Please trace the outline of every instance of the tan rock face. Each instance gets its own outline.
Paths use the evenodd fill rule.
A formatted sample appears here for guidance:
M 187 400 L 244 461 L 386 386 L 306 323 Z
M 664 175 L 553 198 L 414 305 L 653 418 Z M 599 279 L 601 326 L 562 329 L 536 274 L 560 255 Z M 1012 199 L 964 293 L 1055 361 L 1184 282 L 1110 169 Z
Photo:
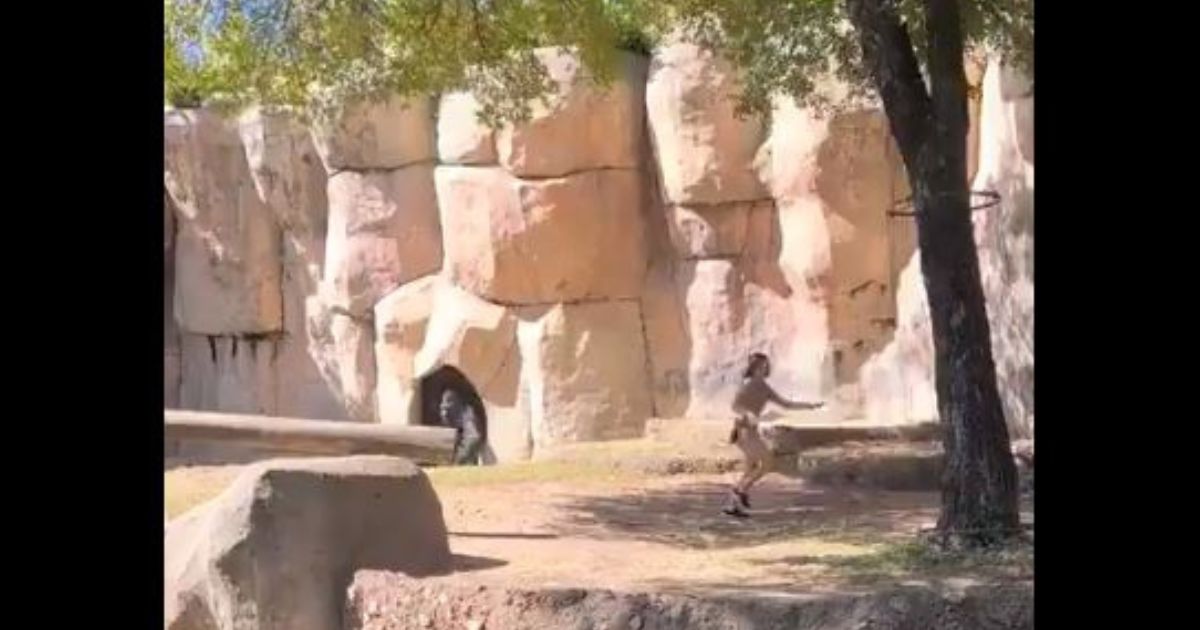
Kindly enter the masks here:
M 181 380 L 181 353 L 178 327 L 175 320 L 173 307 L 174 299 L 175 266 L 174 259 L 174 232 L 173 205 L 168 196 L 164 195 L 164 282 L 163 286 L 164 348 L 164 407 L 169 408 L 178 408 Z
M 496 137 L 500 162 L 509 172 L 521 177 L 556 177 L 589 169 L 610 168 L 637 168 L 642 162 L 643 109 L 647 62 L 645 58 L 627 53 L 618 53 L 616 72 L 611 84 L 603 88 L 596 85 L 576 55 L 556 48 L 545 48 L 535 51 L 555 88 L 546 103 L 532 102 L 532 117 L 527 123 L 506 126 Z
M 441 264 L 441 235 L 431 165 L 416 165 L 407 168 L 366 174 L 348 171 L 335 174 L 329 179 L 329 217 L 325 253 L 324 281 L 329 285 L 332 299 L 357 315 L 367 313 L 382 296 L 408 281 L 437 271 Z
M 376 381 L 373 326 L 330 299 L 319 294 L 309 298 L 306 302 L 308 333 L 308 350 L 318 368 L 323 379 L 351 419 L 364 422 L 376 421 L 375 387 Z
M 445 281 L 437 276 L 428 276 L 406 284 L 383 297 L 374 307 L 375 347 L 378 416 L 381 423 L 406 424 L 417 424 L 415 399 L 418 390 L 417 373 L 413 362 L 424 342 L 429 321 L 434 309 L 434 301 L 437 289 Z
M 1000 205 L 973 213 L 982 281 L 992 336 L 992 349 L 997 369 L 997 382 L 1011 434 L 1019 439 L 1033 435 L 1033 212 L 1032 97 L 1027 80 L 992 62 L 984 75 L 980 117 L 979 164 L 972 191 L 997 191 L 1001 196 Z M 919 255 L 914 254 L 900 277 L 897 299 L 899 325 L 894 341 L 864 366 L 861 375 L 869 417 L 876 419 L 919 420 L 937 418 L 932 332 L 926 294 L 920 272 Z
M 235 125 L 205 110 L 167 111 L 164 129 L 165 185 L 176 209 L 175 270 L 175 313 L 181 328 L 191 333 L 217 335 L 275 332 L 281 330 L 279 231 L 266 205 L 259 199 Z
M 625 298 L 637 296 L 647 264 L 640 206 L 642 199 L 642 178 L 638 172 L 621 170 L 590 171 L 561 178 L 527 181 L 514 178 L 501 169 L 440 167 L 435 171 L 443 232 L 454 237 L 445 242 L 445 270 L 456 284 L 493 302 L 512 304 L 537 304 L 598 298 Z
M 186 409 L 199 409 L 223 412 L 276 415 L 277 408 L 275 372 L 273 364 L 274 340 L 210 336 L 183 333 L 180 340 L 181 386 L 179 393 L 179 407 Z
M 739 260 L 710 259 L 678 262 L 654 269 L 643 302 L 657 413 L 663 417 L 681 416 L 718 418 L 727 416 L 750 352 L 766 352 L 775 366 L 770 381 L 784 397 L 818 399 L 831 388 L 828 347 L 820 341 L 826 338 L 826 309 L 816 296 L 811 295 L 792 270 L 770 263 Z
M 1034 418 L 1034 193 L 1033 86 L 1029 80 L 1012 69 L 992 63 L 985 74 L 980 134 L 988 142 L 981 147 L 979 167 L 972 189 L 996 191 L 1002 198 L 998 206 L 974 213 L 976 241 L 978 245 L 981 276 L 986 298 L 998 384 L 1011 435 L 1018 438 L 1032 438 Z
M 383 422 L 414 424 L 422 420 L 422 381 L 439 377 L 438 372 L 448 369 L 458 371 L 479 397 L 487 420 L 488 460 L 501 462 L 527 459 L 532 452 L 528 414 L 522 410 L 519 395 L 522 361 L 516 343 L 517 320 L 507 308 L 489 303 L 455 286 L 442 276 L 430 276 L 410 283 L 385 296 L 375 307 L 379 418 Z
M 210 502 L 167 523 L 164 542 L 164 626 L 170 630 L 211 630 L 217 628 L 244 628 L 314 630 L 340 627 L 346 589 L 356 569 L 370 568 L 422 575 L 448 569 L 451 559 L 441 505 L 425 474 L 405 459 L 375 456 L 266 461 L 246 469 L 230 488 Z
M 316 125 L 313 130 L 313 138 L 326 169 L 331 173 L 343 170 L 395 169 L 419 162 L 433 161 L 435 154 L 434 121 L 432 100 L 424 97 L 407 99 L 393 96 L 385 100 L 364 102 L 348 106 L 336 120 Z
M 494 131 L 478 120 L 479 104 L 471 93 L 456 92 L 443 95 L 440 99 L 437 126 L 437 143 L 439 160 L 444 164 L 465 165 L 493 165 L 498 163 Z
M 275 377 L 276 414 L 291 417 L 336 420 L 347 420 L 350 416 L 339 400 L 334 387 L 324 379 L 317 361 L 309 350 L 306 301 L 317 293 L 322 273 L 327 225 L 328 203 L 326 195 L 327 177 L 307 129 L 285 115 L 253 111 L 239 119 L 239 130 L 256 187 L 281 229 L 282 251 L 283 336 L 272 341 L 270 350 Z
M 650 65 L 649 76 L 645 91 L 648 125 L 660 173 L 663 195 L 668 202 L 680 204 L 711 204 L 761 199 L 769 196 L 753 167 L 755 155 L 764 139 L 764 128 L 757 119 L 738 119 L 734 114 L 735 103 L 729 98 L 737 92 L 736 77 L 729 64 L 692 44 L 674 43 L 655 50 Z
M 537 449 L 571 442 L 640 437 L 647 419 L 653 414 L 653 401 L 647 377 L 647 366 L 640 308 L 636 300 L 559 305 L 546 309 L 523 309 L 518 334 L 522 359 L 531 366 L 526 372 L 533 440 Z
M 676 257 L 683 259 L 720 258 L 739 257 L 755 249 L 760 250 L 771 245 L 762 241 L 762 237 L 771 238 L 774 206 L 769 200 L 755 202 L 738 202 L 713 206 L 694 206 L 672 205 L 665 209 L 670 238 Z
M 895 329 L 895 280 L 911 253 L 915 238 L 912 218 L 888 216 L 907 192 L 903 164 L 894 146 L 884 113 L 872 108 L 853 109 L 834 114 L 824 114 L 798 107 L 790 98 L 776 101 L 770 136 L 759 155 L 760 172 L 780 204 L 783 245 L 780 258 L 784 265 L 805 270 L 802 274 L 828 308 L 828 342 L 836 387 L 857 389 L 860 365 L 889 342 Z M 860 415 L 858 392 L 850 392 L 850 406 L 841 410 L 847 415 Z
M 415 373 L 425 379 L 444 366 L 451 366 L 465 376 L 481 399 L 487 419 L 488 459 L 501 462 L 526 459 L 531 455 L 533 447 L 529 414 L 522 399 L 522 379 L 526 373 L 517 342 L 517 320 L 510 309 L 489 303 L 448 282 L 441 282 L 436 289 L 432 310 L 423 345 L 414 359 Z
M 327 179 L 308 129 L 286 115 L 267 113 L 255 110 L 242 116 L 238 121 L 239 132 L 252 178 L 260 199 L 267 205 L 282 231 L 283 238 L 290 241 L 296 257 L 284 260 L 284 266 L 301 264 L 315 278 L 319 278 L 319 270 L 323 261 L 324 239 L 328 214 Z

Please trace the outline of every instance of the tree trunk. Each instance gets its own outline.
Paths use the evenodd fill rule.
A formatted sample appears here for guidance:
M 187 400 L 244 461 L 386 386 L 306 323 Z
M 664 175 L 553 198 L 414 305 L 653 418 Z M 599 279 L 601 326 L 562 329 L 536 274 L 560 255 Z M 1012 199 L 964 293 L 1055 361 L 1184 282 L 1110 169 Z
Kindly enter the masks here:
M 896 12 L 894 0 L 846 0 L 851 19 L 860 37 L 864 60 L 874 80 L 904 160 L 913 193 L 922 273 L 929 302 L 935 352 L 935 382 L 947 461 L 942 484 L 943 506 L 937 529 L 944 535 L 969 544 L 987 544 L 1019 531 L 1016 470 L 997 386 L 985 303 L 971 219 L 970 198 L 966 180 L 966 136 L 968 124 L 965 74 L 963 67 L 963 39 L 957 0 L 925 0 L 925 19 L 929 38 L 928 91 L 922 78 L 909 33 Z

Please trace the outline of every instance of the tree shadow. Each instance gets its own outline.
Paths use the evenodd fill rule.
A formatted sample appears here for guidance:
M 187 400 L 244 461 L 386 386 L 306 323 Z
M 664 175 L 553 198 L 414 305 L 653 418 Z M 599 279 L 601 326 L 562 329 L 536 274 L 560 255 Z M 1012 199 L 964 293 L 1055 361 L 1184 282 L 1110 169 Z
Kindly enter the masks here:
M 453 554 L 451 565 L 452 569 L 449 573 L 457 573 L 477 571 L 501 567 L 508 565 L 507 561 L 486 557 L 466 555 L 467 554 Z
M 936 520 L 939 498 L 935 493 L 889 493 L 839 488 L 817 488 L 799 484 L 776 484 L 768 490 L 756 489 L 752 496 L 753 508 L 748 519 L 735 519 L 719 512 L 728 496 L 728 486 L 718 483 L 694 483 L 627 496 L 588 496 L 575 498 L 564 505 L 564 519 L 554 528 L 559 534 L 598 538 L 626 538 L 692 549 L 723 549 L 752 546 L 789 538 L 812 537 L 848 542 L 909 538 L 922 526 Z

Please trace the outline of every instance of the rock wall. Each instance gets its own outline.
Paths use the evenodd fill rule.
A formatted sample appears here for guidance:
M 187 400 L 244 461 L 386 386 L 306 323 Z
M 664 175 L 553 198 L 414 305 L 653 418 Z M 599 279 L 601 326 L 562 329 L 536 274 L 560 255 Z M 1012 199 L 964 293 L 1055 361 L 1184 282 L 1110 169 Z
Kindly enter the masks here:
M 979 109 L 978 151 L 972 191 L 994 191 L 1000 195 L 999 205 L 974 212 L 975 233 L 999 387 L 1011 435 L 1015 438 L 1032 438 L 1034 414 L 1033 399 L 1033 82 L 993 61 L 982 76 L 982 99 Z M 933 349 L 928 306 L 921 277 L 918 253 L 913 254 L 902 272 L 898 294 L 898 329 L 893 341 L 864 365 L 861 374 L 868 418 L 881 420 L 936 419 L 937 405 L 933 374 Z
M 307 129 L 281 115 L 249 112 L 233 122 L 201 109 L 166 113 L 166 291 L 172 292 L 165 343 L 165 399 L 184 407 L 342 420 L 414 423 L 423 421 L 422 389 L 449 370 L 472 385 L 488 422 L 489 460 L 523 459 L 562 443 L 639 436 L 648 418 L 725 417 L 748 353 L 761 350 L 774 358 L 773 384 L 787 397 L 830 400 L 833 418 L 868 416 L 914 421 L 927 419 L 916 383 L 932 362 L 922 353 L 919 272 L 913 268 L 914 226 L 886 213 L 908 188 L 882 112 L 866 107 L 823 116 L 780 99 L 770 122 L 736 117 L 731 99 L 738 78 L 722 60 L 690 44 L 674 41 L 647 57 L 622 53 L 612 85 L 597 87 L 573 54 L 552 48 L 537 51 L 555 88 L 525 122 L 491 130 L 477 120 L 478 103 L 467 93 L 353 104 L 332 122 Z M 1004 294 L 1015 277 L 1030 282 L 1002 304 L 990 304 L 1007 406 L 1031 416 L 1031 351 L 1009 346 L 1031 337 L 1031 232 L 1010 219 L 980 226 L 988 296 Z M 1028 191 L 1032 186 L 1032 154 L 1000 148 L 1025 122 L 1000 129 L 985 97 L 977 180 L 1000 187 L 1028 164 Z

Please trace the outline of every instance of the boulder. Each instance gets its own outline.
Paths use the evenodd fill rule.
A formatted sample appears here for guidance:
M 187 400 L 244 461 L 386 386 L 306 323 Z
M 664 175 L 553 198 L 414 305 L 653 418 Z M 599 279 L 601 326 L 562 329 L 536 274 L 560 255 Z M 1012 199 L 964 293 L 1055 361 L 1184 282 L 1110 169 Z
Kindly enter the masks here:
M 442 260 L 441 231 L 431 165 L 422 164 L 390 171 L 365 173 L 346 171 L 331 176 L 328 187 L 329 209 L 328 231 L 325 248 L 324 282 L 329 286 L 331 300 L 358 316 L 368 313 L 382 296 L 408 281 L 438 271 Z
M 418 576 L 449 569 L 451 557 L 440 503 L 424 472 L 406 459 L 378 456 L 272 460 L 249 467 L 220 496 L 166 524 L 164 580 L 165 627 L 171 630 L 259 629 L 264 630 L 323 630 L 340 627 L 346 592 L 356 570 L 367 569 L 396 571 Z
M 640 305 L 636 299 L 560 305 L 547 308 L 530 307 L 522 310 L 518 336 L 527 381 L 521 385 L 528 389 L 530 420 L 535 448 L 540 449 L 573 442 L 641 437 L 647 419 L 654 415 Z
M 632 298 L 638 295 L 646 267 L 646 251 L 641 207 L 643 196 L 641 173 L 629 170 L 590 171 L 559 178 L 521 181 L 499 168 L 438 167 L 435 173 L 443 232 L 455 236 L 445 241 L 445 269 L 451 279 L 463 288 L 492 302 L 521 305 L 606 298 Z
M 622 51 L 616 54 L 614 74 L 611 83 L 602 87 L 596 83 L 575 53 L 558 47 L 536 49 L 535 54 L 544 67 L 553 88 L 547 99 L 533 101 L 530 120 L 519 124 L 504 126 L 497 135 L 498 160 L 509 172 L 521 177 L 555 177 L 590 169 L 613 168 L 638 168 L 642 162 L 641 156 L 647 60 L 643 57 Z
M 434 116 L 432 99 L 428 97 L 405 98 L 393 95 L 386 98 L 363 101 L 345 106 L 332 120 L 323 120 L 314 126 L 312 133 L 315 144 L 326 170 L 332 174 L 343 170 L 394 169 L 420 162 L 431 162 L 435 159 Z
M 437 124 L 437 139 L 438 157 L 441 163 L 459 165 L 494 165 L 498 163 L 494 131 L 478 119 L 479 104 L 473 95 L 467 92 L 454 92 L 443 95 L 440 100 Z
M 915 422 L 935 420 L 939 418 L 934 380 L 934 353 L 931 324 L 918 253 L 913 255 L 900 277 L 896 296 L 898 325 L 892 341 L 880 351 L 866 361 L 860 369 L 859 378 L 864 397 L 865 416 L 871 421 L 896 423 L 908 421 Z
M 660 175 L 663 197 L 672 204 L 713 204 L 761 199 L 769 196 L 754 168 L 755 155 L 764 139 L 763 124 L 756 118 L 739 118 L 735 113 L 734 97 L 738 90 L 736 74 L 725 60 L 691 43 L 675 42 L 657 48 L 652 55 L 645 93 L 647 122 Z
M 175 315 L 182 329 L 192 334 L 221 335 L 275 332 L 281 330 L 279 231 L 267 206 L 259 198 L 236 126 L 209 110 L 167 110 L 164 125 L 164 180 L 176 211 L 175 268 Z

